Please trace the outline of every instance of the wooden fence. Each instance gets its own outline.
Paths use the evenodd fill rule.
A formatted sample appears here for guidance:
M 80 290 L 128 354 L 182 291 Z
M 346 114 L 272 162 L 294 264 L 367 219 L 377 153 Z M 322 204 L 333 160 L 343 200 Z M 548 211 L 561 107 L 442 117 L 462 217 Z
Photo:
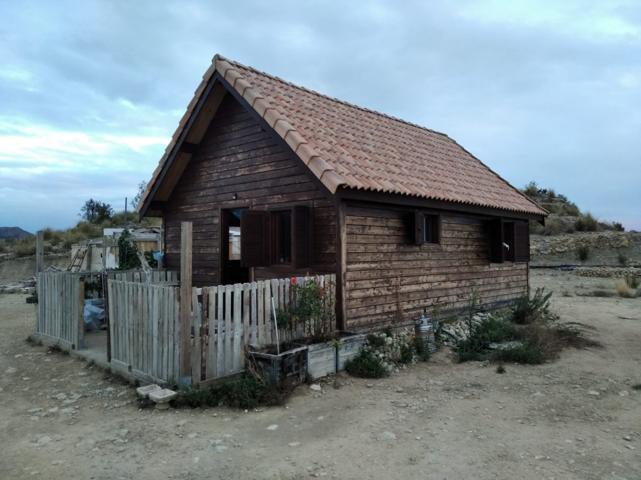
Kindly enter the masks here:
M 35 332 L 37 336 L 41 336 L 67 350 L 82 348 L 83 330 L 84 282 L 84 278 L 82 274 L 67 272 L 39 272 L 37 279 L 38 312 Z
M 140 380 L 167 383 L 179 383 L 180 336 L 179 313 L 179 287 L 169 285 L 133 282 L 120 280 L 108 280 L 108 294 L 111 348 L 111 363 L 113 368 L 122 372 L 131 374 Z
M 290 305 L 294 299 L 291 279 L 287 278 L 246 283 L 193 289 L 192 302 L 194 337 L 192 347 L 192 380 L 194 384 L 204 381 L 233 374 L 243 370 L 245 358 L 244 352 L 247 345 L 260 346 L 275 344 L 277 340 L 271 299 L 273 298 L 276 311 L 283 309 Z M 311 277 L 299 277 L 294 281 L 300 285 L 310 280 L 318 283 L 325 291 L 324 299 L 332 303 L 326 307 L 333 312 L 335 299 L 335 274 Z M 292 341 L 307 335 L 304 326 L 300 325 L 295 330 L 283 325 L 278 325 L 279 341 Z M 333 330 L 335 326 L 332 319 L 327 320 L 332 323 L 323 327 Z
M 178 271 L 160 270 L 153 270 L 146 272 L 139 270 L 133 270 L 119 271 L 115 270 L 107 273 L 109 280 L 115 280 L 133 282 L 148 282 L 156 284 L 161 283 L 178 283 Z

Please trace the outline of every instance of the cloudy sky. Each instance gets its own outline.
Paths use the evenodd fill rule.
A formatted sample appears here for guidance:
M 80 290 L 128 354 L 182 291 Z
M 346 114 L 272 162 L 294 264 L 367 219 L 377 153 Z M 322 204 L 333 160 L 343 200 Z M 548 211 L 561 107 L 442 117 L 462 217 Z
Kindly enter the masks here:
M 118 209 L 124 208 L 124 198 L 134 196 L 138 182 L 149 178 L 213 54 L 218 53 L 307 87 L 447 133 L 517 187 L 532 180 L 563 193 L 600 218 L 621 221 L 626 227 L 641 229 L 641 2 L 618 1 L 358 2 L 286 2 L 99 1 L 0 1 L 0 192 L 0 226 L 19 226 L 32 231 L 44 226 L 67 227 L 75 223 L 83 201 L 91 197 L 112 203 Z

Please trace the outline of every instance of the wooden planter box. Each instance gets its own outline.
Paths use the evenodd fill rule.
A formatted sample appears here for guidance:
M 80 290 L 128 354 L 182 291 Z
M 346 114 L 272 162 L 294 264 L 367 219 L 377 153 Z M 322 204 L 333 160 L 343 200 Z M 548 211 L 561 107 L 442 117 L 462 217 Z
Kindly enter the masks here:
M 340 338 L 337 349 L 337 370 L 340 371 L 344 370 L 346 362 L 355 357 L 359 352 L 365 343 L 367 335 L 365 334 L 354 334 L 346 333 L 345 336 Z
M 314 380 L 328 375 L 336 373 L 337 361 L 337 352 L 335 342 L 327 342 L 312 344 L 307 347 L 307 372 L 309 377 Z
M 279 354 L 273 354 L 258 350 L 251 347 L 248 352 L 249 359 L 255 364 L 260 374 L 268 383 L 276 385 L 281 384 L 286 382 L 290 382 L 294 385 L 302 383 L 306 380 L 307 370 L 307 346 L 301 346 L 284 351 Z

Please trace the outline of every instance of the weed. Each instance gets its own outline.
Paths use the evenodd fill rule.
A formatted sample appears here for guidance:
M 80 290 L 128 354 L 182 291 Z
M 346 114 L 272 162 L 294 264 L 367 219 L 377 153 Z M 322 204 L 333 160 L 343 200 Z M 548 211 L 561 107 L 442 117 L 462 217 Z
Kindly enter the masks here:
M 626 279 L 622 278 L 616 281 L 615 285 L 616 291 L 619 296 L 623 298 L 634 298 L 636 295 L 636 291 L 632 288 L 631 288 Z
M 575 223 L 575 227 L 576 231 L 597 231 L 598 227 L 598 221 L 590 213 L 586 213 L 579 216 Z
M 546 293 L 544 288 L 537 288 L 533 297 L 531 298 L 527 296 L 522 297 L 517 300 L 512 311 L 512 321 L 517 324 L 529 324 L 544 319 L 550 315 L 549 310 L 549 304 L 552 292 Z
M 400 355 L 399 362 L 402 364 L 407 364 L 411 363 L 414 358 L 415 347 L 411 344 L 402 344 L 400 347 Z
M 576 255 L 577 259 L 583 262 L 587 260 L 590 256 L 590 251 L 589 247 L 585 245 L 582 245 L 578 247 L 576 251 Z
M 174 402 L 176 407 L 186 406 L 191 408 L 225 406 L 242 409 L 251 409 L 263 405 L 282 405 L 292 389 L 284 387 L 271 386 L 262 382 L 250 374 L 245 373 L 235 377 L 221 381 L 211 387 L 204 389 L 192 388 L 182 391 Z
M 381 378 L 387 376 L 388 372 L 379 357 L 371 351 L 362 349 L 357 356 L 347 362 L 345 366 L 346 371 L 353 376 L 365 378 Z
M 515 326 L 503 318 L 495 317 L 490 317 L 471 327 L 469 336 L 456 344 L 455 349 L 461 362 L 473 360 L 484 360 L 488 355 L 488 348 L 490 343 L 508 341 L 514 338 L 516 331 Z
M 617 260 L 620 266 L 626 266 L 628 262 L 628 258 L 621 252 L 618 252 L 617 256 Z
M 639 287 L 640 283 L 640 282 L 639 278 L 633 275 L 626 275 L 624 278 L 627 284 L 630 288 L 635 289 Z
M 499 361 L 526 364 L 542 364 L 545 360 L 544 353 L 540 347 L 533 343 L 524 343 L 510 348 L 498 350 L 493 353 L 492 358 Z
M 586 294 L 582 294 L 579 296 L 584 296 L 603 297 L 610 297 L 614 296 L 614 293 L 610 291 L 600 289 L 596 289 Z
M 505 367 L 501 364 L 499 364 L 496 369 L 496 373 L 499 374 L 504 374 L 506 371 Z
M 641 383 L 637 384 L 636 384 L 632 386 L 632 389 L 635 390 L 640 391 L 641 389 Z
M 368 334 L 366 338 L 367 344 L 373 348 L 375 349 L 378 348 L 383 347 L 385 344 L 385 337 L 377 335 L 372 334 Z

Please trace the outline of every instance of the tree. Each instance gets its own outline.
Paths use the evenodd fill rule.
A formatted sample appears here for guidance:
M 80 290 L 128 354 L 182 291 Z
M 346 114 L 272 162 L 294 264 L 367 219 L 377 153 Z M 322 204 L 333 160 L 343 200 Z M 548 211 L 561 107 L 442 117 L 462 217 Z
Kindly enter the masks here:
M 140 260 L 138 257 L 138 250 L 137 245 L 134 241 L 131 234 L 128 229 L 124 229 L 118 240 L 119 261 L 118 268 L 120 270 L 127 270 L 140 268 Z
M 147 182 L 143 181 L 138 184 L 138 190 L 132 201 L 132 207 L 136 210 L 139 206 L 139 204 L 143 197 L 145 190 L 146 190 Z
M 113 208 L 108 203 L 95 200 L 91 198 L 92 199 L 87 200 L 81 209 L 80 216 L 85 220 L 91 223 L 100 223 L 111 218 L 113 214 Z

